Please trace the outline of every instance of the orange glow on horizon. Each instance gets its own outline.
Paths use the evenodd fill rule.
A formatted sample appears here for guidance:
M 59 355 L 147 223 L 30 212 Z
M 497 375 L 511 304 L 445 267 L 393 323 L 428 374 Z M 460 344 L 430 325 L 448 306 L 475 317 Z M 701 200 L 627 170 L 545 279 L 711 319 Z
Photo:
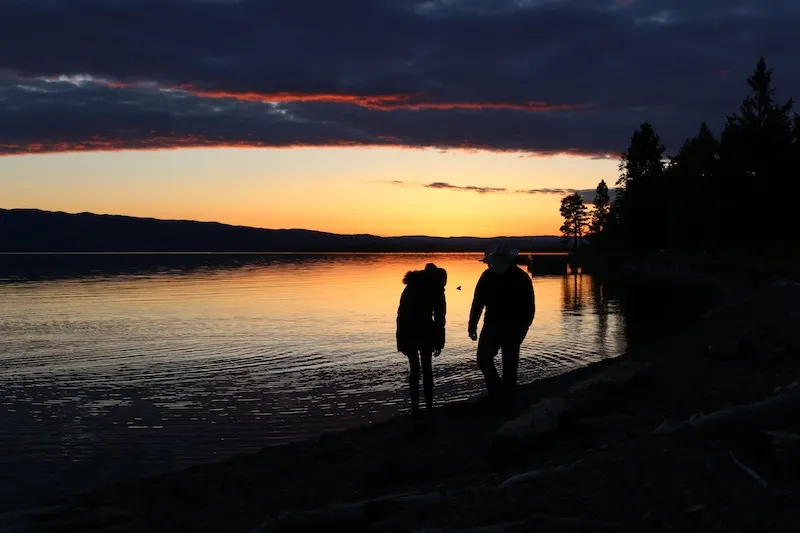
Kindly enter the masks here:
M 453 195 L 461 196 L 465 193 L 447 191 L 424 198 L 425 191 L 440 192 L 435 190 L 423 189 L 413 196 L 381 193 L 387 201 L 364 207 L 340 204 L 338 197 L 344 196 L 333 191 L 322 192 L 320 200 L 308 199 L 304 210 L 296 209 L 301 195 L 286 193 L 269 209 L 263 210 L 253 205 L 258 202 L 242 203 L 232 206 L 227 203 L 211 204 L 199 209 L 182 209 L 167 205 L 143 205 L 130 209 L 55 209 L 49 206 L 36 205 L 20 206 L 73 213 L 86 212 L 147 218 L 209 222 L 266 229 L 301 229 L 348 235 L 367 234 L 381 237 L 419 236 L 442 237 L 480 237 L 484 238 L 557 235 L 562 221 L 558 211 L 560 197 L 556 195 L 526 198 L 520 194 L 509 203 L 509 195 L 498 195 L 494 198 L 466 193 L 469 198 L 454 200 Z M 510 203 L 526 207 L 504 213 L 500 212 L 489 218 L 482 211 Z M 481 200 L 488 205 L 480 207 Z M 537 205 L 547 206 L 536 210 Z
M 616 172 L 616 161 L 564 156 L 532 157 L 527 154 L 467 150 L 405 149 L 360 146 L 331 149 L 297 147 L 291 150 L 213 149 L 65 153 L 42 156 L 0 158 L 0 175 L 10 176 L 4 185 L 0 208 L 32 208 L 73 213 L 87 212 L 175 220 L 194 220 L 272 229 L 307 229 L 343 234 L 371 234 L 379 236 L 427 235 L 440 237 L 465 236 L 483 237 L 557 235 L 561 224 L 559 209 L 562 189 L 593 189 L 602 178 L 610 182 Z

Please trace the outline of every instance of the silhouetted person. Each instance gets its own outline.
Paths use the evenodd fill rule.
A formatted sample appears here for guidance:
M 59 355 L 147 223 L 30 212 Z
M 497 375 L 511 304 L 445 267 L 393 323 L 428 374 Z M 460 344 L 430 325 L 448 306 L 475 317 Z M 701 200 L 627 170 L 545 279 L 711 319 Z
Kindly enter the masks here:
M 447 278 L 447 272 L 431 263 L 426 265 L 424 270 L 407 272 L 403 280 L 406 286 L 401 295 L 397 318 L 397 349 L 408 357 L 410 365 L 409 382 L 412 414 L 417 415 L 419 411 L 419 387 L 420 369 L 423 377 L 424 393 L 427 409 L 431 410 L 433 401 L 433 388 L 432 357 L 439 355 L 445 344 L 445 326 L 446 304 L 444 290 Z
M 505 403 L 509 407 L 513 406 L 521 344 L 526 336 L 535 314 L 535 300 L 532 281 L 529 275 L 515 264 L 519 251 L 504 245 L 500 245 L 482 260 L 488 264 L 488 268 L 481 276 L 476 287 L 469 320 L 468 333 L 472 340 L 478 340 L 477 327 L 481 314 L 485 308 L 484 324 L 478 344 L 477 355 L 478 365 L 484 375 L 490 400 L 494 400 Z M 503 373 L 502 380 L 498 374 L 494 361 L 498 351 L 502 351 Z

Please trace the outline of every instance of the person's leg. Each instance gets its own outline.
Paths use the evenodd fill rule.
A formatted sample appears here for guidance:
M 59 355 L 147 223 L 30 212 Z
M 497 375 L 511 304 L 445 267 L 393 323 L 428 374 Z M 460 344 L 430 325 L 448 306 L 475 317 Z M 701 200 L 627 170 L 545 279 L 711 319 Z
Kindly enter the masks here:
M 495 366 L 494 359 L 499 351 L 499 346 L 488 332 L 484 329 L 481 333 L 479 338 L 477 352 L 477 361 L 480 369 L 484 375 L 488 394 L 490 397 L 494 397 L 501 393 L 502 383 Z
M 503 385 L 506 398 L 510 405 L 514 404 L 515 398 L 520 351 L 520 345 L 516 343 L 504 343 L 502 347 L 503 375 Z
M 404 354 L 408 357 L 410 366 L 409 371 L 409 387 L 411 403 L 411 408 L 412 414 L 416 414 L 419 410 L 419 389 L 420 367 L 419 357 L 416 350 L 413 352 L 407 352 Z
M 423 380 L 424 395 L 427 409 L 432 409 L 433 399 L 433 384 L 432 361 L 432 351 L 425 351 L 421 350 L 420 353 L 422 376 Z

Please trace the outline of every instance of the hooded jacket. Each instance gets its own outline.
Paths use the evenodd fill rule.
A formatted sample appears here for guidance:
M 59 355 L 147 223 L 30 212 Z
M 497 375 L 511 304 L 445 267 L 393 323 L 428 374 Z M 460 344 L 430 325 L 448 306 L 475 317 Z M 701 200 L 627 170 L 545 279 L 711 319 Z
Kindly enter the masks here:
M 413 353 L 419 350 L 431 351 L 443 349 L 445 342 L 445 326 L 446 304 L 444 290 L 446 282 L 446 273 L 441 267 L 423 270 L 407 272 L 402 281 L 406 286 L 401 295 L 397 316 L 397 350 L 406 353 Z

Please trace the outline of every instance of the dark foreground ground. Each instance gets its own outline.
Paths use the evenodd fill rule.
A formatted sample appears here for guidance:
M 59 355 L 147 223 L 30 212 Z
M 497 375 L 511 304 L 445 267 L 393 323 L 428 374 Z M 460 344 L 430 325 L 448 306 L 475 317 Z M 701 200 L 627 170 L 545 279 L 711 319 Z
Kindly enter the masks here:
M 262 526 L 261 531 L 336 531 L 336 519 L 347 521 L 348 531 L 746 531 L 795 532 L 800 526 L 800 460 L 791 443 L 778 449 L 763 430 L 800 431 L 800 414 L 795 405 L 775 416 L 750 418 L 714 431 L 681 430 L 668 434 L 653 433 L 662 423 L 768 398 L 800 377 L 800 285 L 782 284 L 754 290 L 732 306 L 713 311 L 696 325 L 636 353 L 528 386 L 521 391 L 523 407 L 543 398 L 562 395 L 570 386 L 621 365 L 647 365 L 635 377 L 598 395 L 579 411 L 563 416 L 558 426 L 511 441 L 498 439 L 497 430 L 508 418 L 476 402 L 437 409 L 423 427 L 401 419 L 199 467 L 129 483 L 71 499 L 38 513 L 0 517 L 0 531 L 74 532 L 248 532 Z M 419 492 L 419 499 L 396 498 L 307 515 L 301 528 L 294 513 L 407 492 Z M 501 483 L 517 474 L 540 469 L 538 477 L 500 489 Z

